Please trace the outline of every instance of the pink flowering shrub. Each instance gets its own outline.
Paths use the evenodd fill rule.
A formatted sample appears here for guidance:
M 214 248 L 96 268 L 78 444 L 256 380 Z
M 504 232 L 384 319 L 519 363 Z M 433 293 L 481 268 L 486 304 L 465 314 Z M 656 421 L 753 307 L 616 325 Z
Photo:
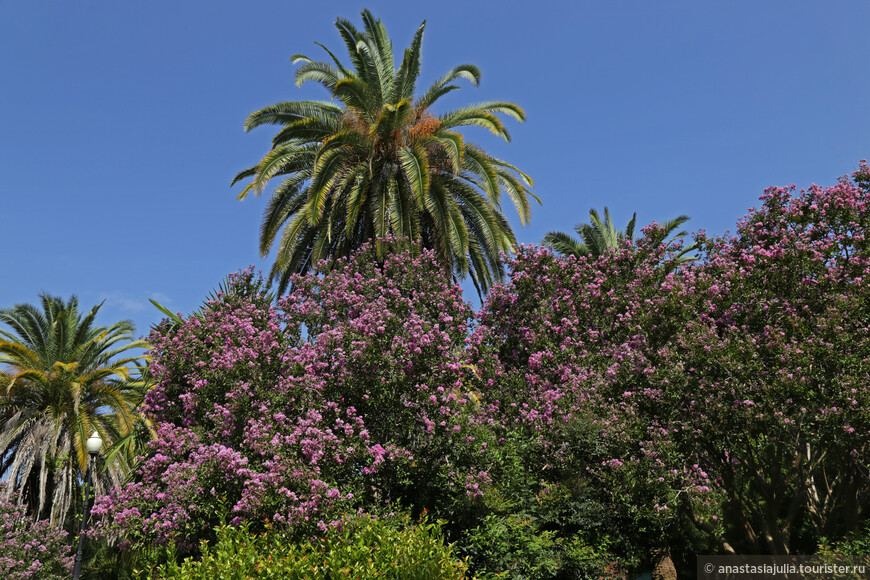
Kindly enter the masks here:
M 230 291 L 205 306 L 201 317 L 191 316 L 176 328 L 166 323 L 152 335 L 151 371 L 157 383 L 146 399 L 146 411 L 157 426 L 157 437 L 151 444 L 151 452 L 136 471 L 135 481 L 96 501 L 93 511 L 99 533 L 122 532 L 128 546 L 176 541 L 184 548 L 192 548 L 218 524 L 270 520 L 313 527 L 336 518 L 352 500 L 361 471 L 371 463 L 361 418 L 352 410 L 325 399 L 320 385 L 294 373 L 293 357 L 298 357 L 298 329 L 282 327 L 279 313 L 257 288 L 256 276 L 246 271 L 232 281 Z
M 544 472 L 582 469 L 580 479 L 610 491 L 606 501 L 655 543 L 647 548 L 675 547 L 692 536 L 703 545 L 727 551 L 782 553 L 813 550 L 819 536 L 853 531 L 868 509 L 867 455 L 870 432 L 868 377 L 870 314 L 868 299 L 868 192 L 855 184 L 868 177 L 864 165 L 854 180 L 798 193 L 777 187 L 765 192 L 762 209 L 751 211 L 734 237 L 706 240 L 701 262 L 663 276 L 661 272 L 675 249 L 656 245 L 657 229 L 647 229 L 645 238 L 595 260 L 557 258 L 544 249 L 524 246 L 510 262 L 511 283 L 492 289 L 469 350 L 490 388 L 497 389 L 493 423 L 538 441 L 537 449 L 527 457 Z M 568 485 L 578 478 L 569 475 L 559 485 Z
M 414 248 L 402 249 L 396 241 L 382 264 L 376 263 L 369 248 L 336 263 L 325 276 L 297 276 L 292 279 L 293 291 L 279 301 L 289 327 L 302 326 L 307 330 L 307 341 L 294 360 L 298 376 L 319 385 L 325 396 L 357 411 L 365 420 L 369 456 L 375 461 L 362 473 L 377 472 L 377 478 L 366 483 L 370 499 L 380 501 L 398 500 L 415 509 L 436 509 L 440 500 L 451 502 L 456 495 L 470 499 L 480 496 L 490 477 L 478 467 L 480 454 L 486 447 L 487 431 L 478 423 L 479 398 L 474 370 L 464 363 L 468 326 L 473 314 L 470 305 L 462 299 L 460 286 L 447 283 L 431 252 L 425 251 L 416 257 Z
M 651 226 L 640 240 L 595 260 L 556 257 L 548 249 L 525 246 L 509 261 L 510 282 L 491 290 L 468 352 L 484 375 L 493 424 L 505 441 L 526 441 L 518 450 L 525 473 L 538 475 L 530 500 L 538 501 L 525 509 L 539 510 L 542 497 L 559 499 L 541 518 L 551 519 L 566 543 L 577 533 L 592 534 L 591 542 L 612 545 L 640 565 L 648 550 L 686 543 L 681 534 L 686 507 L 709 496 L 712 483 L 706 473 L 677 448 L 665 417 L 657 413 L 663 390 L 677 370 L 668 363 L 668 344 L 694 313 L 673 290 L 680 273 L 661 274 L 680 250 L 662 245 L 662 230 Z
M 709 243 L 705 268 L 686 273 L 685 290 L 695 296 L 697 319 L 687 326 L 683 342 L 677 345 L 684 370 L 681 404 L 675 417 L 682 423 L 679 445 L 695 449 L 706 471 L 713 475 L 725 498 L 722 513 L 729 528 L 724 539 L 739 550 L 778 553 L 813 550 L 820 536 L 840 537 L 855 529 L 868 510 L 867 466 L 870 436 L 870 392 L 867 385 L 870 348 L 870 304 L 867 300 L 870 253 L 866 237 L 870 223 L 870 197 L 858 184 L 868 169 L 863 164 L 853 183 L 845 179 L 833 187 L 795 192 L 793 188 L 770 188 L 762 198 L 764 205 L 741 222 L 736 237 Z
M 444 283 L 430 252 L 413 257 L 411 249 L 395 251 L 377 267 L 368 248 L 349 260 L 337 261 L 327 272 L 294 278 L 292 292 L 273 307 L 266 295 L 246 290 L 258 286 L 253 274 L 243 273 L 226 293 L 177 327 L 165 326 L 154 334 L 151 369 L 158 386 L 146 398 L 146 409 L 159 432 L 132 483 L 97 500 L 94 510 L 100 533 L 122 532 L 126 543 L 133 546 L 173 541 L 190 550 L 217 525 L 270 521 L 311 535 L 340 524 L 342 514 L 363 509 L 376 513 L 396 502 L 419 511 L 445 502 L 460 505 L 473 503 L 490 480 L 476 465 L 478 427 L 473 416 L 472 372 L 461 364 L 471 311 L 458 288 Z
M 50 525 L 47 520 L 33 521 L 25 512 L 23 507 L 3 500 L 0 503 L 0 532 L 3 538 L 3 551 L 0 555 L 0 573 L 5 578 L 11 580 L 57 580 L 69 578 L 72 573 L 74 556 L 68 540 L 66 532 Z

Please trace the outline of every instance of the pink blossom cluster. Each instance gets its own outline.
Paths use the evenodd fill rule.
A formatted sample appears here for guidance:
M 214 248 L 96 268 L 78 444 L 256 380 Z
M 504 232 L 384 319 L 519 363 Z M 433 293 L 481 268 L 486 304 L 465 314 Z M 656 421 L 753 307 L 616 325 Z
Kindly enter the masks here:
M 667 529 L 677 515 L 661 506 L 682 505 L 702 527 L 726 513 L 733 542 L 743 542 L 747 549 L 784 553 L 801 518 L 824 530 L 847 525 L 867 494 L 866 464 L 870 447 L 870 305 L 868 301 L 870 198 L 854 179 L 826 188 L 771 188 L 762 196 L 763 206 L 739 222 L 737 235 L 708 240 L 700 233 L 701 260 L 672 271 L 666 267 L 677 248 L 655 243 L 663 237 L 651 226 L 640 239 L 595 259 L 559 258 L 543 247 L 523 246 L 509 262 L 510 282 L 492 289 L 468 349 L 470 357 L 485 373 L 496 424 L 540 437 L 542 467 L 569 460 L 572 446 L 587 445 L 584 471 L 615 491 L 613 503 L 630 502 L 634 509 L 659 506 L 648 513 L 651 523 Z M 574 442 L 572 431 L 579 420 L 594 426 L 595 437 Z M 770 502 L 777 502 L 780 511 L 770 512 Z
M 257 286 L 252 273 L 243 273 L 229 292 L 177 327 L 167 325 L 154 334 L 151 369 L 158 386 L 146 398 L 147 411 L 158 433 L 131 484 L 97 500 L 93 512 L 99 534 L 123 534 L 128 544 L 175 541 L 190 549 L 217 524 L 273 521 L 310 534 L 363 507 L 373 513 L 398 501 L 408 507 L 423 492 L 410 482 L 417 477 L 435 487 L 443 478 L 465 483 L 482 450 L 476 436 L 474 371 L 464 366 L 463 347 L 472 313 L 457 287 L 441 279 L 432 253 L 409 249 L 391 254 L 381 266 L 371 260 L 371 249 L 336 264 L 322 274 L 294 278 L 292 292 L 273 306 L 265 295 L 245 292 L 246 285 Z M 463 487 L 455 492 L 456 501 L 471 502 L 490 481 L 475 468 L 467 496 Z
M 3 550 L 0 556 L 0 574 L 11 580 L 58 580 L 70 577 L 73 567 L 73 553 L 65 532 L 50 525 L 47 520 L 33 521 L 24 508 L 5 500 L 0 500 L 0 536 Z

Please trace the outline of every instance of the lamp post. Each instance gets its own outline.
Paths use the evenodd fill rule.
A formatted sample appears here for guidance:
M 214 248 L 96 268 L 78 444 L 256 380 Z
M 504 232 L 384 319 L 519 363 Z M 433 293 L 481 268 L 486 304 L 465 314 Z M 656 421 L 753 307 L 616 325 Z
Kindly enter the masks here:
M 94 431 L 87 441 L 86 446 L 89 456 L 85 478 L 86 483 L 83 514 L 80 527 L 78 548 L 76 552 L 73 576 L 73 580 L 79 580 L 81 571 L 84 536 L 83 535 L 86 528 L 90 513 L 90 492 L 92 472 L 92 464 L 95 464 L 96 458 L 102 447 L 103 442 L 98 433 Z

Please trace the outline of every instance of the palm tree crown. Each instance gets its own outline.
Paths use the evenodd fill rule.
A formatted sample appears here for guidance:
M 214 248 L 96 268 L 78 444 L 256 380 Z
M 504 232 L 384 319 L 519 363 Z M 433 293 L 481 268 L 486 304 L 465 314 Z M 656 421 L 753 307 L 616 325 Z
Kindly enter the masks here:
M 35 517 L 48 516 L 53 523 L 62 524 L 77 496 L 78 486 L 87 465 L 86 439 L 96 430 L 108 446 L 121 441 L 135 429 L 138 418 L 136 407 L 144 396 L 144 385 L 130 374 L 141 367 L 143 356 L 121 356 L 131 349 L 149 347 L 144 341 L 132 341 L 133 324 L 125 320 L 107 327 L 93 325 L 100 305 L 83 314 L 79 311 L 76 296 L 67 301 L 43 293 L 41 311 L 28 303 L 0 310 L 0 319 L 11 331 L 0 330 L 0 381 L 0 470 L 6 476 L 6 497 L 16 494 L 19 501 L 27 504 Z M 102 477 L 97 479 L 98 490 L 111 480 L 118 481 L 124 466 L 120 456 L 114 454 L 115 460 L 106 461 Z
M 636 222 L 636 212 L 623 230 L 617 229 L 612 222 L 608 208 L 604 207 L 604 221 L 595 209 L 590 209 L 590 223 L 577 224 L 573 230 L 580 236 L 579 240 L 563 232 L 550 232 L 543 238 L 543 245 L 549 246 L 564 256 L 585 257 L 597 258 L 607 252 L 620 247 L 623 243 L 633 240 Z M 663 243 L 670 245 L 682 237 L 688 235 L 685 230 L 674 232 L 691 218 L 685 215 L 681 215 L 660 225 L 658 234 Z M 679 252 L 668 264 L 666 269 L 670 271 L 682 264 L 697 259 L 686 254 L 698 248 L 698 244 L 681 247 Z
M 272 274 L 283 292 L 292 273 L 308 271 L 320 259 L 347 255 L 369 239 L 380 240 L 390 235 L 415 240 L 436 251 L 446 274 L 461 277 L 470 275 L 479 291 L 484 291 L 503 274 L 498 252 L 509 250 L 515 243 L 513 231 L 501 212 L 501 193 L 508 193 L 524 225 L 530 218 L 530 203 L 532 179 L 520 170 L 466 141 L 457 128 L 477 125 L 508 141 L 511 137 L 498 114 L 524 121 L 525 114 L 516 104 L 498 101 L 475 104 L 436 116 L 431 106 L 444 95 L 458 88 L 454 82 L 463 79 L 477 86 L 481 73 L 475 65 L 462 64 L 449 71 L 419 96 L 415 96 L 425 22 L 418 28 L 397 69 L 394 63 L 393 48 L 382 23 L 363 10 L 363 32 L 342 18 L 335 25 L 347 48 L 352 67 L 347 67 L 322 44 L 331 62 L 317 62 L 303 55 L 295 55 L 297 86 L 309 80 L 322 84 L 335 100 L 282 102 L 254 112 L 245 122 L 246 131 L 265 124 L 280 126 L 271 148 L 258 164 L 239 173 L 232 183 L 248 178 L 252 179 L 238 197 L 243 198 L 250 192 L 261 193 L 272 178 L 280 176 L 284 179 L 274 190 L 261 226 L 260 253 L 267 256 L 280 230 L 281 238 Z
M 636 212 L 624 230 L 618 230 L 613 224 L 607 206 L 604 210 L 605 218 L 603 222 L 595 208 L 590 209 L 590 223 L 582 223 L 575 226 L 575 231 L 580 237 L 580 241 L 562 232 L 550 232 L 544 237 L 543 244 L 551 247 L 563 255 L 597 257 L 612 249 L 618 248 L 623 241 L 633 239 L 636 220 Z M 685 215 L 679 217 L 683 218 L 688 219 Z

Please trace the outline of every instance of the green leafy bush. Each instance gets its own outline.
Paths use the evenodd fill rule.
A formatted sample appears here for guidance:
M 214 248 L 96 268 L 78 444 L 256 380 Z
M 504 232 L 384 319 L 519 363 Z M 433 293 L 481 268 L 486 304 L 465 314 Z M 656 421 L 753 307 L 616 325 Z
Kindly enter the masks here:
M 466 577 L 467 563 L 453 554 L 453 547 L 443 542 L 439 523 L 422 522 L 411 526 L 408 518 L 379 519 L 363 516 L 344 521 L 342 527 L 313 542 L 293 542 L 279 532 L 272 531 L 257 535 L 251 533 L 246 526 L 238 527 L 223 526 L 217 529 L 217 543 L 212 546 L 201 544 L 202 560 L 188 559 L 178 565 L 171 556 L 168 563 L 156 569 L 151 577 L 184 580 L 230 580 L 255 579 L 308 580 L 349 578 L 358 579 L 458 579 Z
M 832 543 L 826 538 L 820 538 L 817 554 L 825 556 L 838 555 L 870 555 L 870 522 L 865 521 L 861 529 L 849 535 L 843 539 Z M 866 556 L 869 560 L 870 556 Z
M 596 536 L 594 532 L 572 531 L 570 523 L 560 526 L 558 521 L 542 507 L 512 505 L 507 509 L 486 516 L 481 524 L 470 531 L 465 539 L 463 549 L 469 554 L 476 568 L 490 577 L 532 580 L 557 578 L 586 579 L 621 578 L 631 563 L 613 554 L 613 541 L 607 537 Z M 582 506 L 568 497 L 542 498 L 547 492 L 538 494 L 539 501 L 552 503 L 554 508 L 564 511 Z

